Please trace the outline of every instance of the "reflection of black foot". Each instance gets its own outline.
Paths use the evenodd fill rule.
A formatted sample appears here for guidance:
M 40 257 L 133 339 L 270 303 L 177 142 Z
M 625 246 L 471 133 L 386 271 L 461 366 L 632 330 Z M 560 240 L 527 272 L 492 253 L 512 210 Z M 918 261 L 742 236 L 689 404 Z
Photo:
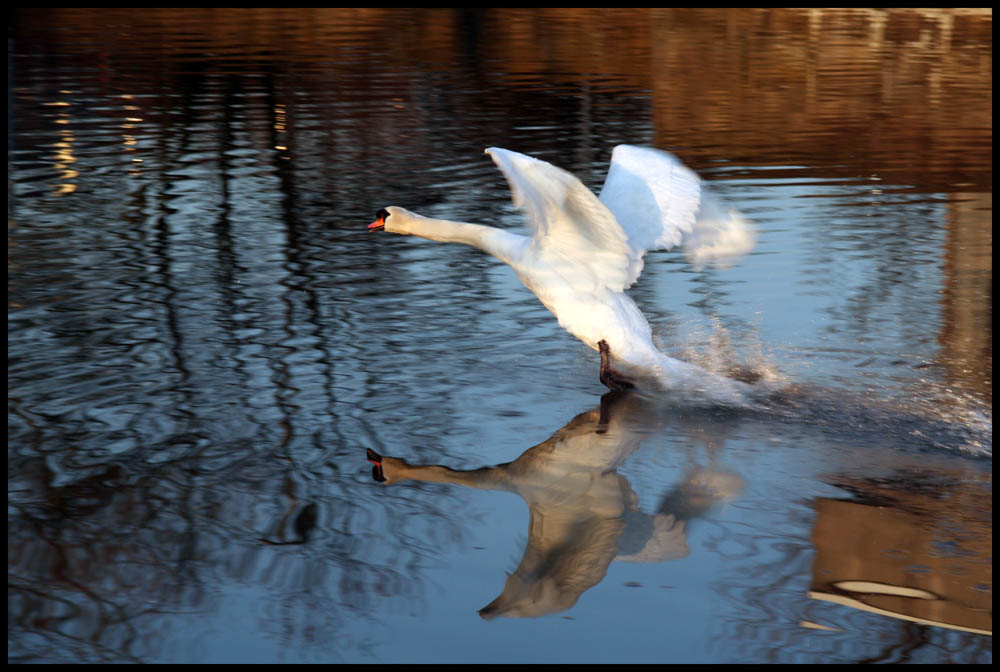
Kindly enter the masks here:
M 624 390 L 611 390 L 602 396 L 600 402 L 600 411 L 598 428 L 594 431 L 598 434 L 604 434 L 607 430 L 607 425 L 610 419 L 613 409 L 622 403 L 624 399 L 628 396 L 628 392 Z
M 376 452 L 369 448 L 370 449 L 366 449 L 366 459 L 373 464 L 372 473 L 373 479 L 377 482 L 384 482 L 387 480 L 384 476 L 382 465 L 382 456 Z
M 610 357 L 610 350 L 606 341 L 602 340 L 598 344 L 601 358 L 600 377 L 601 382 L 612 390 L 619 391 L 631 389 L 635 387 L 633 383 L 626 378 L 621 374 L 611 368 Z

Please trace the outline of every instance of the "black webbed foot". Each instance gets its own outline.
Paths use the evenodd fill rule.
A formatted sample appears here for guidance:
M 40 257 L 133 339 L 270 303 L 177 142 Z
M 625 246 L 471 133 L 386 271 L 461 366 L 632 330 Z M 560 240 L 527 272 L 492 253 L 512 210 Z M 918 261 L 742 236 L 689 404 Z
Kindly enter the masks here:
M 610 349 L 606 341 L 602 340 L 598 343 L 601 358 L 600 379 L 603 384 L 614 391 L 621 391 L 631 389 L 635 387 L 633 383 L 621 374 L 614 370 L 611 366 L 611 362 Z

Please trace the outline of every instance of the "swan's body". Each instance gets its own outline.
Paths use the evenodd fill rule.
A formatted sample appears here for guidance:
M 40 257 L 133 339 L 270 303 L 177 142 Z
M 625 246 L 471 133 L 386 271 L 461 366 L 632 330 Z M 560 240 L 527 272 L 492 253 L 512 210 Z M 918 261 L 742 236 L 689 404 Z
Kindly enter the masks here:
M 398 206 L 385 208 L 368 228 L 475 246 L 510 265 L 521 280 L 557 318 L 560 325 L 595 350 L 602 351 L 602 380 L 611 387 L 630 387 L 626 379 L 652 377 L 670 387 L 735 401 L 747 391 L 747 386 L 662 354 L 654 345 L 650 326 L 634 302 L 623 292 L 638 279 L 646 250 L 668 248 L 683 242 L 693 263 L 722 262 L 748 252 L 754 240 L 746 220 L 734 213 L 723 213 L 703 192 L 699 178 L 672 155 L 653 149 L 623 145 L 617 147 L 599 200 L 573 175 L 548 163 L 512 151 L 496 148 L 486 150 L 507 178 L 515 205 L 524 212 L 535 233 L 531 237 L 488 226 L 423 217 Z M 609 371 L 609 354 L 619 372 Z

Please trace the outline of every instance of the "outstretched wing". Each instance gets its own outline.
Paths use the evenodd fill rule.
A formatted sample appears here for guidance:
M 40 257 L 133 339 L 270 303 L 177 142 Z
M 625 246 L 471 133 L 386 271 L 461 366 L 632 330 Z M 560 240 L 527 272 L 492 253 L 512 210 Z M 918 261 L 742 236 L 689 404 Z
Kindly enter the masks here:
M 546 162 L 515 152 L 499 148 L 485 150 L 504 174 L 510 186 L 514 205 L 524 212 L 534 231 L 533 244 L 548 253 L 570 260 L 581 269 L 586 269 L 595 284 L 619 291 L 631 284 L 629 277 L 634 255 L 629 245 L 627 235 L 612 212 L 585 186 L 573 175 Z
M 755 239 L 750 223 L 735 211 L 726 212 L 719 201 L 705 190 L 699 177 L 670 153 L 650 148 L 619 144 L 613 152 L 611 165 L 599 198 L 615 216 L 627 235 L 631 258 L 629 285 L 637 279 L 642 268 L 642 256 L 647 250 L 664 249 L 683 243 L 688 260 L 697 267 L 707 263 L 724 265 L 747 253 L 753 247 Z

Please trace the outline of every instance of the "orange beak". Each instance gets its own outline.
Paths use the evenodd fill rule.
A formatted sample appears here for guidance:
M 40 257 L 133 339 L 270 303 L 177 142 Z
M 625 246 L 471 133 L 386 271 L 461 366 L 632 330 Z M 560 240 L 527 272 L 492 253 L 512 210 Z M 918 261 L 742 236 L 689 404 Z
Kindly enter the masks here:
M 384 216 L 380 216 L 380 217 L 367 226 L 369 231 L 378 231 L 383 230 L 385 225 L 385 221 Z

